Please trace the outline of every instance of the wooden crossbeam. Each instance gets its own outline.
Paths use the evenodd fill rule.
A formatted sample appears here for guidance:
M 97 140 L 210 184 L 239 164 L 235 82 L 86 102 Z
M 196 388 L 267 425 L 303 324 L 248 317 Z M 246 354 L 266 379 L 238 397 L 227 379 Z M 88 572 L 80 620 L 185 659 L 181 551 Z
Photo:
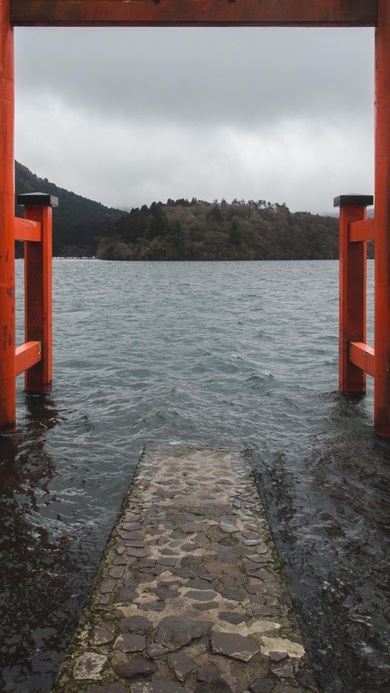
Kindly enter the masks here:
M 41 230 L 41 224 L 38 222 L 22 218 L 15 217 L 15 240 L 24 241 L 31 241 L 40 242 L 42 237 Z
M 17 376 L 24 372 L 41 361 L 41 341 L 29 341 L 16 348 L 15 353 L 15 375 Z
M 216 26 L 220 25 L 247 26 L 371 26 L 377 25 L 378 13 L 378 0 L 10 0 L 10 11 L 11 23 L 16 26 L 136 26 Z
M 363 220 L 354 222 L 350 224 L 350 235 L 349 240 L 352 242 L 358 242 L 371 240 L 375 240 L 375 222 L 374 218 L 373 218 Z
M 375 376 L 375 353 L 373 348 L 361 342 L 350 342 L 349 347 L 349 358 L 352 363 L 363 371 L 373 377 Z

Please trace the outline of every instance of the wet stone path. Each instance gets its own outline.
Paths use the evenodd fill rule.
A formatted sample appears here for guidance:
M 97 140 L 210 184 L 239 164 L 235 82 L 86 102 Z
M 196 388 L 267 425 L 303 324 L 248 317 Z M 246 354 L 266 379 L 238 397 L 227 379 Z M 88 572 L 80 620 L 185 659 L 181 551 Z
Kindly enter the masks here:
M 89 693 L 229 693 L 285 693 L 318 691 L 310 669 L 280 564 L 250 467 L 241 448 L 170 445 L 159 446 L 149 445 L 145 449 L 92 587 L 89 600 L 54 688 L 55 693 L 82 691 Z

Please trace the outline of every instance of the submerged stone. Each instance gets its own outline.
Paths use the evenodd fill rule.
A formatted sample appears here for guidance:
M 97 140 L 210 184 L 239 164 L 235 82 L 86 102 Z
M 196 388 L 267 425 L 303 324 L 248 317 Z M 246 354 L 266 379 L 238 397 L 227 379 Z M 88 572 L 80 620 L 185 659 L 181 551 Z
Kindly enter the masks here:
M 141 616 L 132 616 L 123 618 L 119 622 L 119 627 L 122 632 L 135 631 L 140 631 L 142 632 L 151 630 L 153 626 L 152 621 L 145 617 Z
M 94 629 L 93 636 L 93 641 L 92 639 L 93 644 L 97 646 L 107 644 L 114 640 L 115 636 L 112 630 L 103 624 L 98 626 Z
M 275 668 L 272 670 L 275 675 L 281 678 L 291 678 L 294 674 L 294 669 L 293 664 L 290 662 L 279 667 Z
M 206 664 L 199 668 L 196 677 L 198 681 L 203 682 L 211 682 L 220 679 L 221 675 L 220 669 L 214 664 L 210 662 L 209 664 Z
M 257 680 L 253 682 L 249 685 L 248 690 L 252 693 L 270 693 L 274 690 L 275 684 L 275 680 L 267 678 L 268 679 L 263 679 Z
M 147 647 L 145 651 L 146 655 L 152 659 L 156 659 L 161 657 L 165 655 L 169 650 L 168 648 L 163 645 L 156 643 L 154 643 Z
M 176 676 L 179 681 L 184 682 L 193 669 L 196 667 L 196 663 L 187 655 L 182 652 L 178 652 L 173 654 L 168 657 L 168 660 Z
M 137 634 L 129 633 L 124 633 L 117 638 L 113 646 L 114 650 L 118 650 L 122 652 L 138 652 L 144 649 L 146 644 L 145 637 Z
M 105 683 L 103 684 L 90 686 L 86 689 L 85 693 L 127 693 L 127 688 L 123 684 L 117 683 L 113 683 L 109 684 Z
M 238 634 L 226 633 L 214 633 L 211 637 L 212 652 L 222 654 L 229 657 L 243 661 L 248 662 L 259 652 L 259 648 L 254 641 Z
M 157 634 L 156 642 L 164 644 L 170 649 L 177 649 L 188 644 L 194 639 L 199 638 L 206 634 L 212 623 L 193 621 L 183 617 L 177 616 L 171 616 L 163 619 L 160 623 Z
M 218 679 L 220 680 L 213 681 L 209 683 L 199 683 L 195 689 L 195 693 L 233 693 L 232 689 L 224 679 Z
M 132 684 L 131 693 L 183 693 L 183 687 L 179 683 L 171 681 L 164 681 L 163 680 L 156 682 L 152 682 L 138 683 Z
M 114 655 L 111 662 L 113 670 L 121 677 L 131 679 L 140 676 L 149 676 L 157 671 L 157 666 L 151 661 L 142 657 L 127 658 L 119 652 L 118 655 Z
M 99 654 L 95 652 L 87 652 L 78 658 L 73 668 L 73 677 L 77 680 L 100 680 L 103 669 L 107 662 L 107 656 Z
M 218 615 L 220 619 L 227 622 L 231 624 L 237 624 L 241 623 L 245 621 L 245 614 L 241 614 L 236 612 L 222 612 Z

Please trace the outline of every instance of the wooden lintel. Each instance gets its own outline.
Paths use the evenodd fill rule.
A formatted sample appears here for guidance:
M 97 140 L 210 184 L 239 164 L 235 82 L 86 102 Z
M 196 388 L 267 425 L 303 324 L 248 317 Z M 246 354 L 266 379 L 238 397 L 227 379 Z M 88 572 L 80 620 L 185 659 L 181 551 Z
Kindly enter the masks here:
M 29 341 L 16 348 L 15 353 L 15 376 L 19 375 L 38 363 L 41 361 L 41 341 Z
M 24 241 L 29 241 L 40 242 L 42 237 L 41 232 L 41 223 L 22 218 L 15 217 L 15 240 Z
M 11 23 L 15 26 L 155 26 L 313 26 L 373 26 L 377 24 L 378 12 L 378 0 L 126 0 L 10 0 L 10 11 Z
M 375 222 L 374 218 L 371 218 L 360 221 L 357 221 L 350 224 L 349 231 L 349 240 L 352 242 L 358 242 L 371 240 L 375 240 Z
M 375 373 L 375 353 L 373 348 L 361 342 L 350 342 L 349 347 L 349 357 L 351 362 L 356 366 L 366 373 L 374 377 Z

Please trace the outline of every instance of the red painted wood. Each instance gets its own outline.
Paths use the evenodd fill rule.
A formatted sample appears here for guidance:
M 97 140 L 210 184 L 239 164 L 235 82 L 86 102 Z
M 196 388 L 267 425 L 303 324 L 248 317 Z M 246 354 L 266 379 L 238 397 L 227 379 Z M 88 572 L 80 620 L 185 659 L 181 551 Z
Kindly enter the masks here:
M 372 218 L 366 220 L 354 222 L 350 224 L 350 233 L 349 240 L 352 242 L 358 242 L 362 241 L 375 240 L 375 220 Z
M 375 26 L 377 19 L 377 0 L 236 0 L 232 3 L 227 0 L 161 0 L 157 2 L 149 0 L 11 0 L 11 20 L 14 25 L 99 26 L 130 25 L 200 26 L 225 25 L 278 26 Z
M 12 430 L 15 422 L 16 395 L 15 382 L 15 273 L 14 250 L 14 54 L 13 31 L 9 22 L 9 7 L 8 0 L 0 0 L 0 430 Z
M 42 243 L 29 242 L 25 243 L 25 341 L 41 341 L 42 349 L 41 361 L 25 372 L 25 391 L 30 392 L 49 392 L 52 387 L 52 207 L 32 206 L 25 208 L 25 217 L 34 221 L 40 222 L 42 230 Z
M 15 417 L 14 291 L 13 138 L 14 89 L 13 84 L 13 37 L 11 25 L 93 26 L 136 25 L 153 26 L 376 26 L 376 152 L 375 175 L 376 223 L 364 221 L 365 208 L 351 203 L 340 210 L 340 387 L 346 392 L 365 392 L 365 372 L 375 371 L 375 430 L 380 435 L 390 438 L 390 2 L 386 0 L 222 0 L 103 0 L 0 0 L 0 306 L 0 430 L 12 427 Z M 26 387 L 32 391 L 40 391 L 51 388 L 51 261 L 51 208 L 39 210 L 35 207 L 28 210 L 29 218 L 42 222 L 42 244 L 26 243 L 27 339 L 37 342 L 42 340 L 42 362 L 27 371 Z M 376 234 L 375 356 L 365 344 L 365 274 L 366 240 Z
M 364 219 L 367 209 L 363 206 L 340 206 L 339 237 L 340 287 L 339 336 L 339 384 L 340 390 L 346 393 L 364 393 L 366 389 L 366 376 L 364 371 L 351 362 L 349 351 L 350 342 L 366 342 L 366 262 L 367 246 L 366 242 L 350 242 L 349 235 L 350 224 Z
M 41 343 L 39 342 L 30 341 L 16 348 L 15 353 L 15 375 L 17 376 L 26 371 L 41 360 Z
M 386 0 L 379 0 L 379 20 L 375 38 L 376 60 L 376 83 L 375 190 L 376 243 L 375 248 L 375 379 L 374 402 L 374 423 L 376 433 L 390 439 L 390 3 Z
M 35 222 L 27 219 L 16 217 L 15 220 L 15 240 L 24 241 L 28 241 L 41 242 L 41 226 L 39 222 Z
M 365 372 L 374 377 L 375 373 L 375 353 L 373 348 L 361 342 L 351 342 L 349 346 L 349 357 L 352 363 Z

